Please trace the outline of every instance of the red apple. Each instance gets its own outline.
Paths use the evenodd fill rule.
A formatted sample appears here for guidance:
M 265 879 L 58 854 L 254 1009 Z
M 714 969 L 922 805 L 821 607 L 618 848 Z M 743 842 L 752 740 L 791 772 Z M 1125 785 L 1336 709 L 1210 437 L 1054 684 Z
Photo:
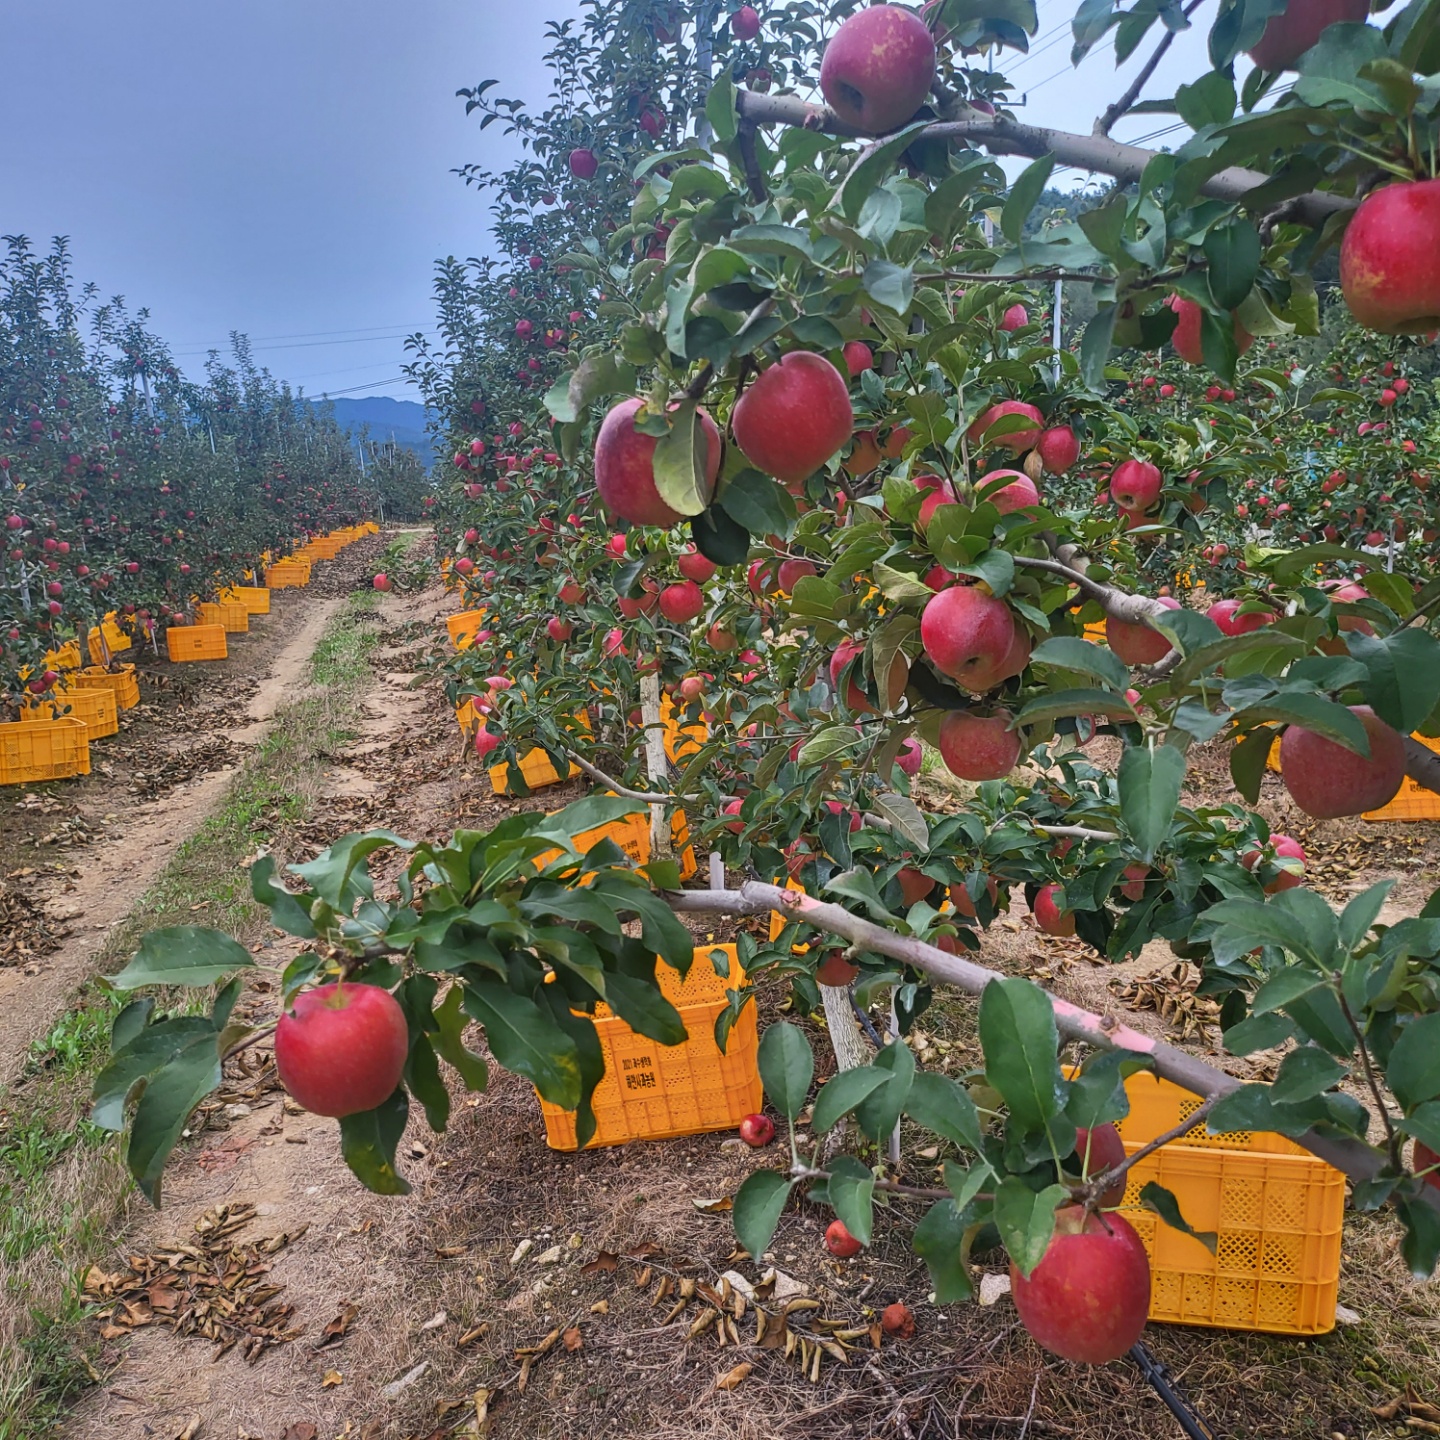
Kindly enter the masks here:
M 934 39 L 923 19 L 916 12 L 893 5 L 880 5 L 859 11 L 843 21 L 823 54 L 820 75 L 820 87 L 828 105 L 844 123 L 865 133 L 882 134 L 897 129 L 913 117 L 925 100 L 935 79 L 936 51 Z
M 1283 862 L 1276 878 L 1264 886 L 1265 893 L 1272 894 L 1302 885 L 1306 864 L 1306 854 L 1299 842 L 1292 837 L 1279 833 L 1272 833 L 1269 847 L 1272 861 Z M 1257 847 L 1240 856 L 1242 865 L 1249 870 L 1254 870 L 1266 853 Z
M 754 39 L 759 33 L 761 26 L 760 16 L 752 6 L 744 5 L 731 16 L 731 30 L 737 40 L 746 41 Z
M 714 576 L 717 569 L 716 565 L 693 548 L 682 553 L 676 560 L 677 568 L 686 579 L 702 584 Z
M 743 803 L 739 800 L 735 799 L 727 802 L 722 808 L 722 814 L 739 817 Z M 725 828 L 733 833 L 740 834 L 745 830 L 745 824 L 743 820 L 737 818 L 726 822 Z
M 1247 601 L 1242 597 L 1227 597 L 1214 603 L 1206 613 L 1226 636 L 1235 636 L 1254 632 L 1275 621 L 1275 613 L 1267 611 L 1255 611 L 1245 614 L 1236 614 Z
M 922 900 L 932 892 L 937 882 L 933 878 L 914 868 L 908 866 L 902 868 L 897 874 L 896 878 L 899 884 L 905 904 L 910 907 Z
M 837 1219 L 830 1223 L 825 1232 L 824 1242 L 826 1247 L 834 1257 L 844 1259 L 856 1255 L 864 1248 L 861 1242 L 854 1238 L 841 1220 Z
M 1413 1147 L 1412 1168 L 1413 1172 L 1431 1171 L 1423 1177 L 1424 1183 L 1440 1188 L 1440 1169 L 1431 1168 L 1440 1165 L 1440 1156 L 1417 1139 Z
M 1433 241 L 1440 230 L 1440 178 L 1422 181 L 1393 183 L 1372 191 L 1362 201 L 1345 232 L 1339 257 L 1342 294 L 1354 319 L 1365 328 L 1391 334 L 1423 333 L 1440 326 L 1440 250 Z
M 1364 22 L 1369 12 L 1369 0 L 1289 0 L 1284 10 L 1270 19 L 1259 41 L 1248 53 L 1256 68 L 1272 72 L 1293 68 L 1300 57 L 1317 43 L 1325 27 L 1338 22 Z
M 1158 499 L 1163 485 L 1163 478 L 1159 468 L 1147 461 L 1131 458 L 1114 467 L 1110 484 L 1110 498 L 1119 508 L 1139 512 L 1147 511 Z
M 829 671 L 832 685 L 838 693 L 841 688 L 841 675 L 864 653 L 865 641 L 845 640 L 837 647 L 830 660 Z M 857 666 L 844 684 L 843 703 L 854 714 L 879 714 L 874 705 L 856 683 Z M 903 698 L 908 680 L 908 666 L 900 656 L 890 668 L 886 710 L 892 711 L 897 708 Z
M 608 412 L 597 437 L 594 463 L 596 483 L 600 496 L 613 513 L 636 524 L 671 526 L 683 517 L 659 496 L 652 467 L 657 439 L 635 429 L 634 418 L 645 402 L 639 397 L 620 402 Z M 702 409 L 697 413 L 706 441 L 705 497 L 712 493 L 721 462 L 721 438 L 712 418 Z
M 1171 651 L 1171 643 L 1163 634 L 1147 625 L 1131 623 L 1107 616 L 1105 623 L 1106 640 L 1111 650 L 1129 666 L 1155 665 Z M 1179 602 L 1171 597 L 1160 597 L 1156 602 L 1160 607 L 1171 610 L 1181 608 Z
M 854 982 L 860 973 L 859 967 L 847 958 L 844 950 L 833 949 L 826 952 L 818 964 L 815 973 L 817 983 L 834 988 L 847 987 Z
M 372 583 L 375 590 L 383 592 L 389 591 L 392 587 L 392 583 L 387 574 L 381 573 L 374 576 Z
M 281 1015 L 274 1036 L 275 1061 L 280 1080 L 293 1100 L 312 1113 L 339 1118 L 372 1110 L 391 1097 L 400 1081 L 410 1046 L 404 1013 L 390 992 L 378 986 L 346 982 L 324 985 L 297 995 L 290 1010 Z
M 956 883 L 948 887 L 948 893 L 951 904 L 957 914 L 965 918 L 978 919 L 976 906 L 965 883 Z M 992 875 L 986 875 L 985 886 L 991 906 L 994 907 L 998 899 L 998 883 Z
M 787 595 L 793 592 L 796 584 L 801 578 L 818 576 L 818 569 L 809 559 L 789 558 L 779 564 L 776 574 L 776 583 L 778 590 Z
M 868 345 L 860 341 L 850 341 L 844 345 L 843 352 L 848 371 L 852 379 L 857 378 L 863 373 L 874 368 L 873 353 Z
M 1101 1364 L 1123 1357 L 1139 1339 L 1147 1318 L 1150 1300 L 1150 1265 L 1143 1245 L 1131 1224 L 1118 1214 L 1087 1214 L 1081 1206 L 1065 1206 L 1056 1213 L 1056 1231 L 1044 1256 L 1028 1278 L 1011 1262 L 1012 1295 L 1024 1327 L 1042 1347 L 1063 1358 L 1080 1363 Z
M 753 1148 L 760 1148 L 770 1143 L 775 1137 L 775 1127 L 773 1122 L 766 1114 L 754 1113 L 743 1117 L 738 1128 L 739 1136 L 745 1143 Z
M 550 638 L 558 642 L 568 641 L 573 633 L 573 625 L 557 617 L 551 617 L 547 622 L 546 628 Z
M 913 1337 L 916 1331 L 915 1317 L 909 1307 L 900 1302 L 896 1302 L 882 1309 L 880 1320 L 883 1332 L 899 1339 L 908 1339 Z
M 1012 716 L 1003 711 L 983 717 L 968 711 L 953 711 L 946 715 L 939 729 L 938 748 L 943 761 L 951 772 L 959 778 L 975 782 L 999 779 L 1010 773 L 1019 759 L 1021 744 L 1020 735 L 1010 728 Z
M 1005 332 L 1013 332 L 1029 323 L 1028 311 L 1024 305 L 1017 303 L 1006 309 L 998 327 Z
M 568 162 L 571 173 L 576 179 L 587 180 L 593 178 L 598 169 L 598 158 L 592 150 L 583 147 L 570 151 Z
M 1007 448 L 1018 455 L 1034 447 L 1040 438 L 1043 416 L 1034 405 L 1007 399 L 984 410 L 970 426 L 966 438 L 973 444 L 983 443 Z M 998 435 L 991 440 L 984 440 L 985 433 L 1006 416 L 1017 416 L 1033 421 L 1033 426 Z
M 911 736 L 906 739 L 897 755 L 895 764 L 905 775 L 913 777 L 919 773 L 923 762 L 923 748 L 920 742 Z
M 977 695 L 991 689 L 1006 677 L 1006 662 L 1010 659 L 1016 639 L 1016 626 L 1012 612 L 1004 602 L 972 586 L 955 585 L 938 592 L 927 604 L 921 616 L 921 646 L 937 669 Z
M 1124 1163 L 1127 1157 L 1124 1144 L 1114 1123 L 1105 1123 L 1090 1129 L 1081 1127 L 1077 1131 L 1075 1153 L 1081 1165 L 1083 1179 L 1092 1180 L 1109 1170 Z M 1119 1206 L 1124 1200 L 1127 1181 L 1123 1178 L 1100 1195 L 1099 1204 L 1107 1210 Z
M 662 614 L 673 623 L 682 624 L 697 618 L 705 609 L 705 596 L 699 585 L 690 579 L 664 587 L 659 596 L 659 608 Z
M 1011 513 L 1029 506 L 1037 506 L 1040 502 L 1039 492 L 1033 480 L 1021 471 L 1009 469 L 1002 469 L 988 472 L 977 483 L 977 499 L 986 499 L 996 507 L 1002 515 Z M 990 489 L 991 485 L 1000 488 Z M 1009 483 L 1000 484 L 1002 480 Z
M 1198 303 L 1178 295 L 1173 295 L 1165 302 L 1177 314 L 1177 324 L 1171 336 L 1171 344 L 1182 360 L 1197 366 L 1204 363 L 1201 338 L 1202 308 Z M 1233 319 L 1233 332 L 1239 355 L 1244 355 L 1253 345 L 1255 337 L 1245 330 L 1237 315 Z M 1210 399 L 1219 399 L 1220 389 L 1213 387 L 1215 396 L 1206 395 Z
M 833 456 L 853 434 L 853 412 L 846 381 L 825 357 L 808 352 L 795 350 L 761 373 L 733 407 L 731 422 L 735 442 L 755 467 L 786 482 L 802 482 Z
M 1061 909 L 1059 898 L 1063 889 L 1058 883 L 1051 883 L 1040 887 L 1032 908 L 1032 915 L 1037 925 L 1043 932 L 1053 936 L 1067 937 L 1075 934 L 1075 921 L 1073 912 Z
M 1145 883 L 1150 874 L 1150 868 L 1144 864 L 1135 863 L 1126 866 L 1122 874 L 1123 883 L 1118 887 L 1123 897 L 1132 901 L 1137 901 L 1143 898 Z
M 1370 757 L 1363 757 L 1333 741 L 1293 724 L 1287 728 L 1282 737 L 1280 755 L 1282 781 L 1296 805 L 1309 816 L 1323 819 L 1340 818 L 1378 809 L 1394 798 L 1404 778 L 1406 762 L 1404 739 L 1375 715 L 1368 706 L 1349 707 L 1361 722 L 1369 739 Z
M 1035 445 L 1045 470 L 1053 474 L 1064 474 L 1077 462 L 1080 451 L 1079 441 L 1071 427 L 1066 425 L 1048 428 L 1041 433 Z

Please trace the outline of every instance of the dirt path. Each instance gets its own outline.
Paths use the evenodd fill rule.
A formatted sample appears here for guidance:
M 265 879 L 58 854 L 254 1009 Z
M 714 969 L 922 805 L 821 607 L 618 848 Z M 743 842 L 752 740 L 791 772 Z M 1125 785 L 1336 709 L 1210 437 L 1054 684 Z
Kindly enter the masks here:
M 287 628 L 280 612 L 253 620 L 254 635 L 231 641 L 238 652 L 260 648 L 268 671 L 223 731 L 233 747 L 230 760 L 150 799 L 127 806 L 119 823 L 108 826 L 104 844 L 86 848 L 82 864 L 39 879 L 35 888 L 49 919 L 67 925 L 70 937 L 57 949 L 22 968 L 0 969 L 0 1085 L 14 1080 L 30 1044 L 50 1023 L 66 995 L 94 969 L 94 961 L 114 927 L 130 915 L 135 902 L 183 844 L 213 812 L 238 763 L 269 732 L 276 707 L 292 692 L 339 600 L 330 598 L 286 607 L 285 617 L 294 616 L 296 624 Z M 103 744 L 93 751 L 95 761 L 105 763 Z

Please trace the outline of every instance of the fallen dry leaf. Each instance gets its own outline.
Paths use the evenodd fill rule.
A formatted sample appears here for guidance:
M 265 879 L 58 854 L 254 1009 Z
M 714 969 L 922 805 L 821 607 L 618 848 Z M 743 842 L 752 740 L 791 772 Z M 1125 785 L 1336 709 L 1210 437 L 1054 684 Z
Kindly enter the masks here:
M 609 1305 L 608 1300 L 602 1299 L 590 1307 L 590 1313 L 601 1315 L 605 1315 L 609 1313 Z
M 743 1362 L 734 1367 L 723 1376 L 718 1379 L 715 1386 L 716 1390 L 733 1390 L 745 1380 L 754 1368 L 751 1363 Z
M 343 1378 L 340 1373 L 334 1370 L 328 1370 L 323 1376 L 321 1382 L 322 1388 L 328 1389 L 340 1386 L 343 1382 Z
M 288 1426 L 282 1434 L 281 1440 L 317 1440 L 318 1432 L 317 1427 L 309 1422 L 297 1422 Z
M 463 1347 L 485 1336 L 489 1331 L 490 1327 L 489 1322 L 483 1322 L 469 1329 L 458 1338 L 457 1345 Z
M 350 1302 L 342 1305 L 340 1312 L 324 1328 L 319 1339 L 312 1348 L 317 1351 L 337 1344 L 346 1334 L 350 1325 L 358 1315 L 360 1307 Z
M 583 1336 L 579 1326 L 573 1326 L 563 1331 L 562 1342 L 565 1350 L 573 1353 L 583 1348 Z
M 175 1435 L 174 1440 L 196 1440 L 201 1428 L 201 1418 L 196 1414 L 183 1429 Z
M 698 1212 L 705 1213 L 725 1213 L 733 1211 L 733 1196 L 726 1196 L 712 1199 L 693 1199 L 692 1203 Z
M 580 1274 L 585 1275 L 596 1273 L 610 1273 L 616 1270 L 619 1258 L 613 1253 L 601 1250 L 595 1258 L 581 1267 Z
M 437 1258 L 454 1258 L 465 1254 L 468 1247 L 464 1245 L 455 1245 L 457 1246 L 438 1247 L 433 1251 Z

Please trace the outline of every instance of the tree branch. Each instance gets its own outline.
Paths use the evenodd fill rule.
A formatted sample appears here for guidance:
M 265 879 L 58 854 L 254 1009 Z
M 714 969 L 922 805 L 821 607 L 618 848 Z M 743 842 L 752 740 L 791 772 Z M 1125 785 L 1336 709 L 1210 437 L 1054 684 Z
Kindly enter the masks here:
M 1113 124 L 1126 114 L 1137 100 L 1160 62 L 1172 44 L 1178 31 L 1167 29 L 1151 57 L 1142 68 L 1130 86 L 1119 99 L 1109 106 L 1096 122 L 1094 133 L 1098 136 L 1108 137 Z M 1204 0 L 1192 0 L 1183 12 L 1187 19 L 1202 4 Z
M 968 119 L 937 122 L 916 133 L 915 139 L 932 138 L 977 143 L 993 153 L 1032 157 L 1053 154 L 1060 163 L 1109 175 L 1126 182 L 1138 180 L 1149 162 L 1160 152 L 1111 140 L 1107 135 L 1085 135 L 1019 123 L 1003 115 L 983 116 L 972 113 Z M 736 100 L 741 118 L 757 125 L 783 124 L 844 136 L 857 135 L 826 107 L 810 105 L 794 96 L 764 95 L 740 89 Z M 1270 182 L 1271 177 L 1259 171 L 1231 166 L 1206 180 L 1199 188 L 1201 195 L 1244 204 L 1249 193 Z M 1309 223 L 1319 225 L 1332 214 L 1353 208 L 1353 203 L 1344 197 L 1313 191 L 1296 199 L 1296 213 Z
M 1182 1137 L 1204 1122 L 1221 1097 L 1212 1094 L 1206 1101 L 1176 1126 L 1152 1139 L 1118 1165 L 1106 1171 L 1086 1184 L 1085 1191 L 1087 1198 L 1093 1199 L 1102 1195 L 1127 1173 L 1134 1165 L 1169 1143 Z
M 772 911 L 837 935 L 866 950 L 894 958 L 975 996 L 1003 975 L 914 938 L 901 936 L 886 928 L 854 916 L 841 907 L 771 885 L 748 881 L 740 890 L 668 892 L 666 902 L 679 913 L 759 915 Z M 1042 990 L 1051 1005 L 1060 1035 L 1098 1048 L 1123 1050 L 1150 1058 L 1158 1075 L 1200 1097 L 1220 1099 L 1243 1087 L 1244 1083 L 1190 1054 L 1128 1027 L 1111 1016 L 1100 1016 Z M 1370 1180 L 1382 1170 L 1385 1159 L 1366 1143 L 1349 1137 L 1321 1134 L 1313 1130 L 1294 1139 L 1306 1149 L 1355 1180 Z M 1440 1188 L 1421 1184 L 1422 1198 L 1440 1211 Z
M 1406 760 L 1406 775 L 1418 785 L 1435 793 L 1440 793 L 1440 753 L 1431 750 L 1411 736 L 1407 736 L 1404 741 Z
M 769 195 L 759 163 L 756 145 L 756 127 L 753 123 L 743 122 L 738 126 L 737 139 L 745 177 L 752 199 L 758 203 L 768 201 Z
M 592 764 L 575 751 L 567 747 L 565 752 L 572 762 L 591 778 L 604 785 L 619 797 L 649 804 L 661 802 L 679 802 L 683 797 L 667 792 L 643 792 L 627 787 Z

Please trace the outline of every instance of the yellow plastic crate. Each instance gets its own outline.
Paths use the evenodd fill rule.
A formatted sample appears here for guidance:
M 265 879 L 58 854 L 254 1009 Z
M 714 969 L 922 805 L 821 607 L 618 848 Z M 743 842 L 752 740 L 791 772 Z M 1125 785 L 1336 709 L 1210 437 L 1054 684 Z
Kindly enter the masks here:
M 266 587 L 270 589 L 301 587 L 308 585 L 310 578 L 310 564 L 308 560 L 292 558 L 275 563 L 267 568 L 264 573 Z
M 639 1035 L 601 1003 L 596 1006 L 595 1023 L 606 1069 L 592 1099 L 597 1128 L 588 1148 L 616 1145 L 636 1140 L 670 1138 L 733 1128 L 747 1115 L 758 1111 L 764 1100 L 757 1063 L 758 1037 L 754 1004 L 747 1004 L 728 1035 L 726 1052 L 722 1054 L 714 1039 L 714 1023 L 728 1003 L 725 991 L 743 985 L 744 979 L 733 944 L 697 948 L 686 980 L 664 963 L 656 965 L 661 991 L 680 1012 L 688 1037 L 680 1046 L 665 1046 Z M 540 1099 L 547 1141 L 552 1150 L 577 1150 L 575 1115 Z M 729 976 L 717 976 L 710 958 L 714 950 L 725 953 Z
M 45 662 L 47 668 L 58 670 L 73 670 L 81 667 L 82 660 L 78 641 L 70 641 L 54 650 L 47 652 Z
M 709 726 L 703 719 L 689 724 L 682 723 L 681 718 L 688 708 L 684 703 L 677 704 L 667 695 L 661 695 L 661 719 L 664 727 L 663 736 L 666 755 L 672 764 L 681 764 L 696 755 L 709 740 Z
M 27 784 L 84 775 L 90 772 L 89 747 L 85 723 L 77 718 L 64 716 L 56 719 L 0 723 L 0 784 Z
M 648 813 L 641 813 L 583 832 L 573 838 L 576 846 L 583 854 L 603 839 L 611 839 L 638 866 L 649 865 L 652 855 L 650 821 Z M 697 871 L 695 852 L 688 842 L 688 823 L 683 810 L 676 809 L 671 819 L 671 844 L 679 859 L 682 880 L 691 878 Z M 560 857 L 562 853 L 559 849 L 542 853 L 535 861 L 538 868 Z
M 139 704 L 140 698 L 139 682 L 133 665 L 126 664 L 116 671 L 110 671 L 98 666 L 81 671 L 72 678 L 72 684 L 84 688 L 107 689 L 114 694 L 118 708 L 123 711 L 133 708 Z
M 267 588 L 254 586 L 236 586 L 221 594 L 222 601 L 243 605 L 250 616 L 270 614 L 270 596 Z
M 536 747 L 519 758 L 518 766 L 528 788 L 532 790 L 560 783 L 578 776 L 582 773 L 577 765 L 569 764 L 567 775 L 562 776 L 557 772 L 543 749 Z M 489 774 L 493 791 L 497 795 L 512 794 L 507 777 L 510 766 L 503 762 L 489 767 Z
M 1254 1131 L 1208 1136 L 1203 1129 L 1154 1153 L 1127 1172 L 1126 1216 L 1145 1244 L 1152 1266 L 1151 1321 L 1305 1335 L 1326 1333 L 1335 1326 L 1345 1188 L 1344 1175 L 1282 1136 Z M 1128 1154 L 1176 1125 L 1201 1104 L 1199 1097 L 1144 1071 L 1126 1081 L 1132 1111 L 1118 1126 Z M 1197 1230 L 1218 1233 L 1217 1254 L 1138 1206 L 1139 1191 L 1151 1180 L 1174 1192 L 1186 1221 Z
M 224 626 L 212 624 L 203 624 L 194 626 L 169 628 L 166 633 L 168 655 L 172 662 L 187 662 L 225 659 L 228 655 Z
M 451 642 L 457 650 L 463 650 L 473 645 L 477 633 L 482 628 L 486 609 L 482 608 L 461 612 L 448 618 L 446 623 Z
M 102 627 L 93 627 L 89 630 L 87 639 L 89 656 L 92 665 L 103 665 L 106 658 L 101 643 L 101 637 L 103 632 L 104 642 L 112 655 L 132 648 L 132 638 L 108 617 L 102 621 Z
M 1407 775 L 1402 781 L 1400 790 L 1392 800 L 1378 810 L 1363 813 L 1362 820 L 1379 823 L 1423 821 L 1440 819 L 1440 795 L 1419 785 Z M 1415 734 L 1411 737 L 1432 751 L 1440 754 L 1440 741 Z
M 249 624 L 249 612 L 242 603 L 203 603 L 197 607 L 201 624 L 222 626 L 227 634 L 248 632 Z
M 117 734 L 119 706 L 115 694 L 108 688 L 67 687 L 63 689 L 58 687 L 46 698 L 26 702 L 21 719 L 27 723 L 40 723 L 68 714 L 84 723 L 89 742 Z

